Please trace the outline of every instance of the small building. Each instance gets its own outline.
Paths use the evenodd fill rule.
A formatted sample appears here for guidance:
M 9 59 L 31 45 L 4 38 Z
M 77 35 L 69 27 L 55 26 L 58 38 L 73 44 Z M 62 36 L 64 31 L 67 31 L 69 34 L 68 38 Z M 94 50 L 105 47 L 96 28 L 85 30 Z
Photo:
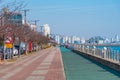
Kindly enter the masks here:
M 34 24 L 30 24 L 30 27 L 32 31 L 36 32 L 36 25 Z

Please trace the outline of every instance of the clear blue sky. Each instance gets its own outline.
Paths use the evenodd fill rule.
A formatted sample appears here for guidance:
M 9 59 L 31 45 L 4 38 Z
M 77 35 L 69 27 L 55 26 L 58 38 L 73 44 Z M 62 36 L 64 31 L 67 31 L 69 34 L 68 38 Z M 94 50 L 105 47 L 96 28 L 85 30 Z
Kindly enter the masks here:
M 82 37 L 89 38 L 93 36 L 99 36 L 114 37 L 115 34 L 118 34 L 120 37 L 120 0 L 24 0 L 27 4 L 26 8 L 31 10 L 28 12 L 28 16 L 27 16 L 29 20 L 40 20 L 38 24 L 39 26 L 44 24 L 46 23 L 50 25 L 51 29 L 51 33 L 55 34 L 68 35 L 68 36 L 77 35 L 78 37 Z

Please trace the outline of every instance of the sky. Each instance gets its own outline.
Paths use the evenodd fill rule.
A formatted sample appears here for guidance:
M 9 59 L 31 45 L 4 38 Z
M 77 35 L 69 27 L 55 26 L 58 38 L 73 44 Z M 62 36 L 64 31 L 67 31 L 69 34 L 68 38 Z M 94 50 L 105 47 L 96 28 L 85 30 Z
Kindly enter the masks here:
M 110 38 L 115 36 L 117 33 L 120 37 L 120 0 L 21 0 L 23 1 L 27 4 L 26 9 L 30 9 L 28 13 L 27 11 L 27 19 L 30 20 L 41 20 L 37 23 L 39 30 L 40 28 L 40 26 L 44 24 L 49 24 L 49 25 L 51 29 L 51 34 L 58 34 L 67 36 L 71 36 L 75 35 L 81 38 L 88 38 L 96 36 L 101 36 Z

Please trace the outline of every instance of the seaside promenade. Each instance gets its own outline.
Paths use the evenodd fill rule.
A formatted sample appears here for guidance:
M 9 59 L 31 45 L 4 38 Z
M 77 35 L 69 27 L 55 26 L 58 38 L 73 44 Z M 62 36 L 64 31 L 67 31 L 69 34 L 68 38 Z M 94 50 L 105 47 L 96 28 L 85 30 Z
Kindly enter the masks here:
M 9 62 L 4 64 L 0 64 L 0 80 L 66 80 L 65 77 L 63 65 L 60 50 L 59 52 L 59 48 L 51 48 L 43 50 L 42 50 L 35 53 L 29 55 L 23 56 L 19 58 L 14 62 L 10 63 Z
M 52 47 L 47 49 L 41 50 L 39 51 L 31 54 L 22 56 L 19 58 L 14 62 L 9 62 L 4 64 L 0 64 L 0 80 L 120 80 L 120 73 L 110 68 L 98 63 L 95 61 L 85 57 L 86 56 L 81 55 L 78 53 L 72 51 L 64 47 Z

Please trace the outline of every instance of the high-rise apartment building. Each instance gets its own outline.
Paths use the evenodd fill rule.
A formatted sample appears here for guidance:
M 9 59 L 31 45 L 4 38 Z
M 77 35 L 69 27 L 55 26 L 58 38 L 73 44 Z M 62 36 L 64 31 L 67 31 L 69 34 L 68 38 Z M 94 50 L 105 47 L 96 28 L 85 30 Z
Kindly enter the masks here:
M 58 45 L 59 43 L 60 45 L 60 36 L 59 35 L 55 35 L 54 38 Z
M 43 27 L 42 31 L 43 29 L 42 33 L 43 31 L 44 36 L 48 36 L 49 38 L 50 34 L 50 28 L 48 24 L 44 24 Z
M 119 42 L 119 36 L 117 35 L 115 35 L 115 42 Z

